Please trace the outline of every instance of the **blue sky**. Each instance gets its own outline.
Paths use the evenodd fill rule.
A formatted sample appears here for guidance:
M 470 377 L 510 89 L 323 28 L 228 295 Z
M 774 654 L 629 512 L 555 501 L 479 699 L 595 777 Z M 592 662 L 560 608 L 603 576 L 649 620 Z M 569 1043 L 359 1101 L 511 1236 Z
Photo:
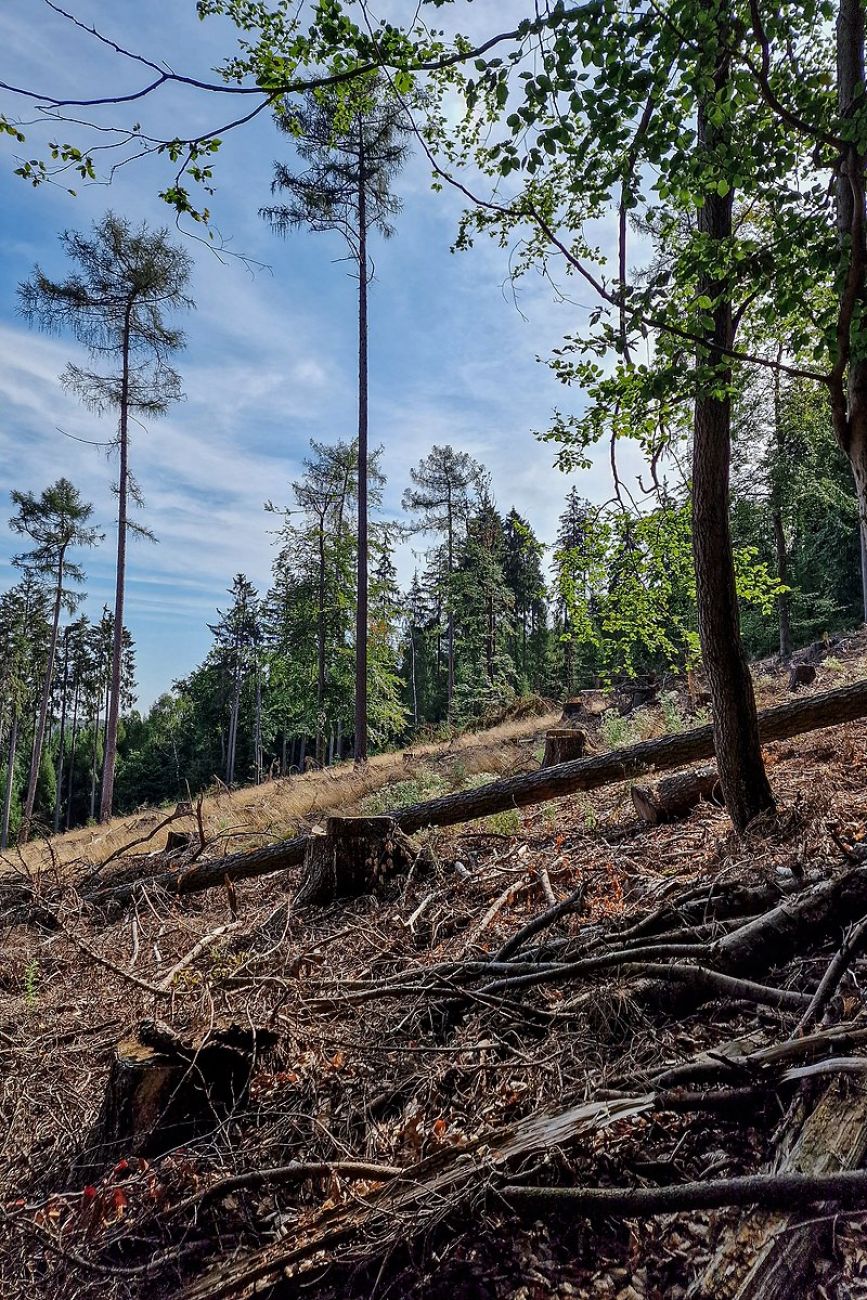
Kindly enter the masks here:
M 186 240 L 195 261 L 192 292 L 198 308 L 184 321 L 189 345 L 179 359 L 187 400 L 135 435 L 131 461 L 146 502 L 142 519 L 159 537 L 157 545 L 135 540 L 131 546 L 126 620 L 136 642 L 140 704 L 145 705 L 201 660 L 210 640 L 207 627 L 235 572 L 243 571 L 261 588 L 268 583 L 272 555 L 263 501 L 286 502 L 311 438 L 352 437 L 355 409 L 355 296 L 338 237 L 303 233 L 277 240 L 256 213 L 268 199 L 273 161 L 287 150 L 266 118 L 228 137 L 218 159 L 214 217 L 228 248 L 265 265 L 255 270 Z M 532 274 L 511 291 L 507 252 L 483 240 L 470 253 L 450 253 L 461 208 L 457 195 L 432 193 L 427 163 L 414 157 L 397 185 L 405 204 L 395 239 L 375 246 L 376 279 L 371 300 L 371 437 L 384 445 L 385 515 L 397 519 L 409 469 L 436 441 L 462 447 L 489 466 L 501 508 L 518 507 L 548 543 L 571 483 L 593 501 L 611 495 L 606 449 L 600 449 L 595 467 L 573 480 L 552 467 L 552 451 L 531 436 L 568 397 L 538 359 L 580 324 L 581 311 L 556 301 L 548 283 Z M 31 188 L 12 174 L 17 153 L 31 156 L 49 135 L 39 127 L 26 147 L 0 142 L 0 586 L 16 580 L 9 560 L 19 542 L 5 528 L 11 488 L 38 490 L 64 473 L 80 487 L 107 536 L 100 549 L 85 555 L 89 614 L 113 600 L 114 466 L 102 452 L 63 435 L 94 440 L 112 436 L 112 416 L 99 421 L 62 390 L 57 377 L 77 350 L 70 339 L 34 334 L 16 314 L 15 286 L 37 262 L 57 277 L 67 268 L 57 233 L 86 226 L 108 208 L 133 219 L 171 225 L 171 215 L 156 196 L 169 177 L 164 164 L 149 160 L 119 170 L 111 185 L 84 186 L 75 199 L 56 187 Z M 0 80 L 79 97 L 140 84 L 134 70 L 34 0 L 4 0 L 0 9 Z M 194 0 L 73 0 L 76 15 L 152 58 L 204 74 L 231 50 L 231 31 L 222 24 L 197 22 Z M 213 129 L 226 105 L 169 95 L 135 111 L 154 133 Z M 483 0 L 458 14 L 462 32 L 486 32 L 524 14 L 521 0 Z M 411 577 L 414 545 L 406 543 L 398 559 L 401 577 Z M 0 95 L 0 113 L 26 118 L 21 102 Z

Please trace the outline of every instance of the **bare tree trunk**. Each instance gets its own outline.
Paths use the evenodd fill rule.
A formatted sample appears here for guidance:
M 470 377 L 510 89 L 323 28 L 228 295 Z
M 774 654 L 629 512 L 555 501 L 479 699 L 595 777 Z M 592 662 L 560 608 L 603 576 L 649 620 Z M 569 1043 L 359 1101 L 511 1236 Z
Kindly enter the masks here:
M 20 845 L 28 841 L 36 794 L 50 700 L 59 630 L 59 624 L 63 590 L 63 579 L 66 548 L 64 545 L 59 554 L 52 622 L 52 630 L 35 731 L 27 793 L 18 839 Z
M 262 712 L 261 676 L 258 661 L 256 667 L 255 729 L 254 742 L 256 778 L 256 785 L 261 784 L 263 767 L 262 738 L 261 720 Z
M 358 378 L 358 483 L 356 641 L 356 686 L 354 756 L 356 764 L 367 760 L 368 744 L 367 728 L 368 686 L 367 643 L 368 639 L 368 292 L 366 168 L 364 146 L 364 128 L 361 122 L 360 132 L 358 210 L 359 227 Z
M 227 748 L 226 779 L 228 786 L 234 783 L 237 740 L 237 735 L 240 704 L 240 693 L 241 689 L 240 668 L 237 662 L 234 669 L 233 688 L 233 693 L 231 709 L 229 734 Z
M 128 453 L 129 382 L 130 378 L 130 324 L 133 304 L 129 302 L 125 316 L 122 345 L 122 374 L 121 378 L 117 565 L 110 690 L 107 714 L 100 809 L 100 822 L 110 820 L 112 811 L 122 679 L 124 611 L 129 480 Z
M 776 453 L 776 464 L 772 488 L 772 521 L 774 534 L 778 577 L 782 586 L 788 586 L 788 554 L 782 509 L 780 480 L 785 452 L 785 442 L 782 425 L 781 380 L 780 372 L 776 371 L 774 377 L 774 429 Z M 785 659 L 790 658 L 793 648 L 791 625 L 791 607 L 790 592 L 784 591 L 777 598 L 780 658 Z M 778 360 L 782 360 L 782 348 L 778 348 Z
M 735 827 L 742 831 L 757 814 L 775 806 L 762 759 L 753 686 L 741 638 L 729 512 L 729 496 L 731 400 L 728 394 L 730 371 L 725 358 L 734 341 L 732 309 L 725 284 L 705 276 L 699 287 L 714 302 L 712 330 L 697 362 L 705 369 L 713 367 L 713 381 L 706 381 L 695 402 L 693 458 L 693 538 L 700 642 L 713 705 L 713 721 L 718 768 L 727 808 Z M 708 189 L 699 216 L 699 228 L 711 240 L 722 242 L 731 238 L 733 193 L 722 196 Z M 724 18 L 714 0 L 704 2 L 720 23 L 714 82 L 716 91 L 724 96 L 729 84 L 730 56 L 725 50 Z M 699 111 L 699 147 L 713 160 L 717 146 L 725 143 L 726 128 L 713 127 L 702 106 Z
M 65 756 L 64 752 L 65 742 L 69 665 L 69 629 L 67 627 L 64 638 L 64 661 L 58 745 L 58 753 L 56 767 L 55 803 L 53 828 L 55 834 L 59 833 L 61 816 L 64 763 Z
M 7 758 L 7 769 L 4 796 L 2 823 L 0 830 L 0 850 L 6 850 L 8 846 L 12 795 L 14 784 L 14 775 L 19 722 L 17 706 L 12 711 Z
M 80 693 L 80 683 L 77 678 L 73 700 L 73 712 L 68 783 L 68 789 L 65 828 L 68 832 L 71 826 L 72 809 L 74 790 L 76 748 L 78 729 L 78 713 Z

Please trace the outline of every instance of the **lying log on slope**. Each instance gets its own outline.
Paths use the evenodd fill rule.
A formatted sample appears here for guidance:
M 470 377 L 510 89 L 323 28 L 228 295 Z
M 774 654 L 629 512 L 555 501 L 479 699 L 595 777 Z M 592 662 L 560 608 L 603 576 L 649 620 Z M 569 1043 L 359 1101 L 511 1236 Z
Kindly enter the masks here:
M 722 802 L 720 782 L 716 768 L 710 767 L 677 774 L 661 781 L 654 787 L 632 786 L 631 797 L 639 818 L 651 825 L 668 823 L 687 814 L 701 802 L 713 800 Z
M 399 829 L 408 834 L 428 826 L 450 825 L 616 783 L 653 771 L 682 767 L 714 756 L 713 726 L 706 726 L 511 778 L 392 811 L 390 815 Z M 201 863 L 113 889 L 108 887 L 87 895 L 87 902 L 129 901 L 143 885 L 156 885 L 180 895 L 275 872 L 300 864 L 304 857 L 309 837 L 302 835 L 256 850 Z M 867 715 L 867 680 L 842 688 L 791 701 L 759 713 L 760 738 L 766 743 L 858 719 Z

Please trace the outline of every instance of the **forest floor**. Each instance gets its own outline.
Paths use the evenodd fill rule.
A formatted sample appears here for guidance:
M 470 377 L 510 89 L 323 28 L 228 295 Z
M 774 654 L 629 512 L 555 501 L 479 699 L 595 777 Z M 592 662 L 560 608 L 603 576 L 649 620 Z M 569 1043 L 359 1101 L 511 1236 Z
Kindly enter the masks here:
M 845 924 L 812 921 L 812 936 L 750 971 L 754 984 L 671 997 L 658 962 L 710 965 L 733 936 L 778 903 L 857 875 L 867 834 L 867 723 L 854 723 L 767 746 L 766 761 L 779 808 L 737 837 L 723 810 L 707 802 L 676 824 L 651 827 L 637 821 L 626 784 L 422 836 L 418 864 L 368 897 L 293 910 L 299 867 L 238 884 L 232 916 L 223 889 L 177 898 L 145 889 L 129 910 L 97 914 L 82 906 L 74 880 L 160 820 L 124 819 L 97 838 L 71 837 L 38 865 L 42 923 L 9 916 L 0 946 L 0 1298 L 119 1296 L 131 1300 L 256 1295 L 444 1300 L 536 1300 L 571 1297 L 654 1300 L 731 1295 L 744 1260 L 712 1277 L 705 1271 L 742 1210 L 685 1208 L 676 1213 L 587 1212 L 514 1191 L 521 1184 L 656 1189 L 768 1170 L 824 1089 L 857 1108 L 867 1055 L 866 958 L 854 956 L 827 1015 L 842 1022 L 848 1075 L 761 1076 L 755 1054 L 780 1049 L 803 1064 L 797 1024 L 840 943 Z M 328 809 L 375 811 L 537 762 L 546 717 L 518 720 L 487 736 L 377 762 L 376 777 L 339 771 L 295 778 L 304 798 L 270 785 L 207 803 L 206 826 L 222 847 L 307 825 Z M 199 1046 L 225 1026 L 256 1027 L 265 1046 L 236 1104 L 174 1134 L 165 1127 L 105 1159 L 103 1099 L 120 1039 L 140 1026 Z M 867 1213 L 824 1209 L 808 1216 L 815 1239 L 808 1273 L 795 1286 L 762 1295 L 867 1298 Z M 648 738 L 678 724 L 670 707 L 650 706 L 601 730 L 595 745 Z M 867 677 L 867 646 L 855 637 L 822 662 L 812 692 Z M 759 1235 L 793 1242 L 801 1229 L 765 1210 L 738 1247 L 748 1257 Z M 500 952 L 553 899 L 572 905 L 514 955 Z M 756 679 L 761 705 L 786 694 L 786 677 L 769 668 Z M 515 978 L 532 974 L 527 983 L 494 990 L 486 966 Z

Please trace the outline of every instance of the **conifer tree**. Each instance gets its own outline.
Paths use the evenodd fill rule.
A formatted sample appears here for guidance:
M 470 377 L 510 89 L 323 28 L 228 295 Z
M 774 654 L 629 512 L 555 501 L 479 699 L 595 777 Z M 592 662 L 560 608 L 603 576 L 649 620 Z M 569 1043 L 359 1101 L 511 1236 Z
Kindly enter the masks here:
M 71 550 L 95 545 L 99 533 L 88 524 L 94 507 L 82 500 L 78 490 L 64 477 L 47 488 L 38 496 L 14 490 L 11 495 L 18 512 L 10 519 L 11 530 L 33 541 L 32 549 L 15 557 L 15 565 L 43 578 L 52 588 L 51 633 L 31 753 L 30 773 L 18 841 L 25 844 L 29 836 L 39 777 L 54 675 L 61 609 L 73 610 L 81 597 L 66 586 L 68 582 L 81 583 L 85 572 L 70 557 Z
M 67 330 L 87 349 L 98 370 L 69 364 L 62 380 L 93 411 L 118 411 L 117 449 L 119 458 L 117 559 L 111 675 L 105 734 L 100 821 L 111 817 L 123 674 L 123 641 L 128 532 L 149 533 L 129 520 L 129 500 L 141 501 L 129 464 L 131 416 L 161 416 L 181 397 L 180 379 L 169 360 L 184 344 L 184 334 L 167 323 L 165 312 L 193 306 L 186 292 L 191 270 L 190 256 L 172 243 L 165 229 L 153 233 L 144 223 L 139 228 L 109 212 L 87 235 L 65 231 L 60 242 L 76 270 L 64 281 L 53 281 L 37 266 L 31 279 L 19 286 L 20 307 L 25 318 L 55 333 Z
M 369 448 L 368 385 L 368 290 L 372 272 L 367 240 L 373 230 L 388 238 L 393 232 L 392 222 L 402 206 L 390 187 L 408 156 L 411 125 L 385 82 L 376 76 L 361 80 L 347 93 L 312 91 L 300 107 L 286 107 L 275 115 L 279 129 L 291 137 L 300 159 L 310 167 L 299 175 L 283 164 L 277 164 L 272 191 L 289 196 L 288 201 L 263 209 L 262 214 L 278 234 L 305 226 L 314 231 L 337 231 L 343 238 L 358 275 L 357 575 L 356 594 L 354 754 L 357 762 L 366 761 L 368 715 L 368 464 Z

